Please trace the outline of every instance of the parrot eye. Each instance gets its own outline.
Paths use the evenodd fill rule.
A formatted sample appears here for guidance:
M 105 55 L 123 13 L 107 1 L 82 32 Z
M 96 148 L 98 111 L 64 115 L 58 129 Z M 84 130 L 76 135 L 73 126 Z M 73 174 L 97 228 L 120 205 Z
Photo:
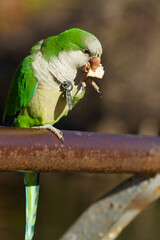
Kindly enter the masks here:
M 84 48 L 83 53 L 86 54 L 90 55 L 90 51 L 87 49 L 85 49 Z

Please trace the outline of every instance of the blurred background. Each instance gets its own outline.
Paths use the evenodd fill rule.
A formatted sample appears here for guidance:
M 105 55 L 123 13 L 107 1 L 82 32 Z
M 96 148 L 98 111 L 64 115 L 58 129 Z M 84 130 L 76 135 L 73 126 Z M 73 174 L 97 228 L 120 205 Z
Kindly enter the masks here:
M 101 41 L 103 48 L 102 62 L 105 69 L 104 79 L 96 81 L 100 88 L 101 94 L 96 93 L 89 85 L 85 96 L 73 110 L 56 125 L 60 129 L 91 131 L 110 133 L 124 133 L 148 135 L 159 135 L 160 127 L 160 82 L 159 78 L 160 72 L 160 0 L 119 0 L 115 1 L 109 0 L 67 0 L 63 1 L 51 0 L 0 0 L 0 83 L 3 88 L 1 92 L 0 111 L 0 121 L 2 125 L 2 116 L 9 86 L 12 76 L 17 66 L 29 52 L 30 48 L 38 41 L 73 27 L 81 28 L 94 34 Z M 64 174 L 42 173 L 40 181 L 41 185 L 39 207 L 36 227 L 35 240 L 52 239 L 58 239 L 82 212 L 93 202 L 128 176 L 100 174 Z M 24 239 L 25 205 L 23 179 L 23 175 L 19 173 L 0 173 L 0 235 L 3 240 Z M 142 240 L 159 239 L 160 233 L 159 223 L 160 219 L 160 201 L 157 201 L 145 211 L 120 235 L 119 240 L 132 239 Z

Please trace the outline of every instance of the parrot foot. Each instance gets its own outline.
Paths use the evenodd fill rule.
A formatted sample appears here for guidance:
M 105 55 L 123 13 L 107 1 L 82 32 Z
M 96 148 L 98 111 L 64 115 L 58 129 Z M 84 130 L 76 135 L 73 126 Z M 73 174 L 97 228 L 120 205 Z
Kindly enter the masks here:
M 45 129 L 49 130 L 57 136 L 55 137 L 59 137 L 57 138 L 63 143 L 64 142 L 63 133 L 62 131 L 56 128 L 49 124 L 47 124 L 43 126 L 34 126 L 31 128 L 40 129 Z

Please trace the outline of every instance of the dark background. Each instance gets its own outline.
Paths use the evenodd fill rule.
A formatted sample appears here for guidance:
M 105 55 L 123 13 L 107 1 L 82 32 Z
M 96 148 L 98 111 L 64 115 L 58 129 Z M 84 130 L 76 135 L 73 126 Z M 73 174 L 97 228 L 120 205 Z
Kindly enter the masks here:
M 156 0 L 80 0 L 68 0 L 64 1 L 50 0 L 0 0 L 0 78 L 1 90 L 0 113 L 0 121 L 2 125 L 2 117 L 7 94 L 12 75 L 18 65 L 28 53 L 31 47 L 39 40 L 59 33 L 73 27 L 81 28 L 95 34 L 101 42 L 103 47 L 102 63 L 105 69 L 105 75 L 103 79 L 97 81 L 101 91 L 100 95 L 88 86 L 86 95 L 67 117 L 63 118 L 56 126 L 63 129 L 116 133 L 126 133 L 148 135 L 159 135 L 160 103 L 160 83 L 159 79 L 160 71 L 160 1 Z M 39 205 L 36 229 L 35 240 L 52 239 L 58 239 L 62 234 L 80 214 L 89 205 L 126 177 L 121 175 L 65 174 L 42 173 Z M 25 204 L 23 180 L 23 173 L 0 173 L 0 232 L 2 240 L 19 239 L 24 239 L 25 213 L 24 208 Z M 160 235 L 159 223 L 160 219 L 160 204 L 158 200 L 136 219 L 121 235 L 118 240 L 131 239 L 144 240 L 157 239 Z

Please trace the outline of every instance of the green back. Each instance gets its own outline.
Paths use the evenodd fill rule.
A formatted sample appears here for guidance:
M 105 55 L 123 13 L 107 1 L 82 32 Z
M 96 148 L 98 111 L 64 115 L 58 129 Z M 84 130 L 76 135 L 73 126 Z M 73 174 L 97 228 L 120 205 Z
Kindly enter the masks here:
M 34 76 L 33 70 L 31 64 L 33 61 L 32 55 L 28 55 L 24 60 L 19 66 L 16 71 L 13 77 L 8 94 L 6 105 L 4 113 L 3 120 L 4 125 L 8 126 L 13 124 L 16 118 L 21 111 L 23 109 L 28 106 L 28 104 L 32 97 L 36 89 L 36 79 Z

